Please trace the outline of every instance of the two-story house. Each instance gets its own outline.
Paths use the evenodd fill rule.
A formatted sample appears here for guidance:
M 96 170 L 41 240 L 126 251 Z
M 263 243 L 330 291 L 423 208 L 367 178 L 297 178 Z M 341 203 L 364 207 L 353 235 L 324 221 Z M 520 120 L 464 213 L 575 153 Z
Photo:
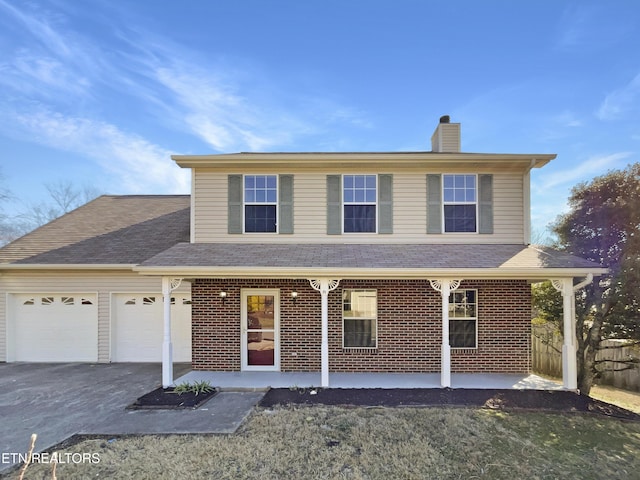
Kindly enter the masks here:
M 191 361 L 194 370 L 320 372 L 321 386 L 330 386 L 331 372 L 439 373 L 442 386 L 451 386 L 451 373 L 528 373 L 530 366 L 531 283 L 551 279 L 565 300 L 564 386 L 576 389 L 573 310 L 574 292 L 605 270 L 591 262 L 530 244 L 530 172 L 556 158 L 548 154 L 489 154 L 460 152 L 460 125 L 443 116 L 433 135 L 431 152 L 393 152 L 247 153 L 171 157 L 182 167 L 192 169 L 191 196 L 104 196 L 0 249 L 0 324 L 0 358 L 9 361 L 163 361 L 163 385 L 173 384 L 173 361 Z

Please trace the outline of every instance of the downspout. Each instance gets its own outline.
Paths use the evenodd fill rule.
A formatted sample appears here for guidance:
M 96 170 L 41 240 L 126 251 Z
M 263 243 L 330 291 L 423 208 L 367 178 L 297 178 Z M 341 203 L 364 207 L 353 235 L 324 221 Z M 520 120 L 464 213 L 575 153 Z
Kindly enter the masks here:
M 575 292 L 576 292 L 591 283 L 592 283 L 593 279 L 593 274 L 589 273 L 582 282 L 579 283 L 573 286 L 574 293 Z
M 531 200 L 530 177 L 530 173 L 537 163 L 537 159 L 532 159 L 523 176 L 523 211 L 524 225 L 523 240 L 525 245 L 529 245 L 531 242 Z
M 196 243 L 196 194 L 196 175 L 194 170 L 192 167 L 191 172 L 191 184 L 190 207 L 190 243 Z

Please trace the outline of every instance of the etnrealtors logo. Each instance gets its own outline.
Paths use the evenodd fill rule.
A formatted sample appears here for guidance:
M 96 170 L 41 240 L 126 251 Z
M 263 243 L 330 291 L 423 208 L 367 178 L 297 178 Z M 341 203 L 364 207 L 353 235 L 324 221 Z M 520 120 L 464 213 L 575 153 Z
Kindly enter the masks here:
M 100 453 L 59 452 L 50 452 L 32 453 L 29 459 L 29 453 L 5 452 L 0 453 L 0 463 L 5 464 L 10 464 L 25 463 L 28 461 L 33 464 L 50 464 L 54 463 L 61 464 L 87 464 L 85 463 L 95 464 L 100 463 Z

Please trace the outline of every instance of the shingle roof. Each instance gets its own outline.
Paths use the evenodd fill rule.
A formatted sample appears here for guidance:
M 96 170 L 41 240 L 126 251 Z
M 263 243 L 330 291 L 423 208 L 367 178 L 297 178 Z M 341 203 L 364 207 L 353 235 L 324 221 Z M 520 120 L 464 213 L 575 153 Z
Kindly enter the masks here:
M 190 217 L 190 197 L 186 195 L 131 195 L 119 196 L 105 195 L 41 227 L 0 249 L 0 263 L 37 264 L 138 264 L 180 242 L 189 241 Z
M 510 269 L 514 270 L 533 269 L 599 269 L 598 265 L 584 259 L 546 248 L 520 245 L 487 244 L 481 245 L 421 244 L 267 244 L 181 243 L 144 262 L 140 267 L 197 267 L 226 268 L 230 267 L 281 268 L 390 269 Z
M 322 244 L 190 243 L 190 199 L 189 195 L 127 196 L 107 196 L 98 198 L 0 249 L 0 263 L 22 266 L 35 265 L 137 265 L 142 272 L 156 274 L 160 271 L 192 270 L 206 274 L 224 270 L 233 274 L 237 268 L 249 276 L 253 268 L 268 273 L 290 269 L 378 270 L 383 272 L 451 270 L 493 270 L 507 273 L 531 270 L 565 269 L 598 271 L 599 266 L 583 259 L 550 249 L 520 245 L 418 244 Z

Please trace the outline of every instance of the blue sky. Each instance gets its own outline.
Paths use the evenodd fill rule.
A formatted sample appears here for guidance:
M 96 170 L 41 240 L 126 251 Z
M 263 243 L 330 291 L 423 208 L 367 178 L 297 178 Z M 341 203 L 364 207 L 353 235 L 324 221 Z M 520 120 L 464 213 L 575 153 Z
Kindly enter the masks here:
M 463 151 L 513 153 L 558 153 L 558 159 L 532 175 L 533 229 L 540 230 L 564 209 L 571 186 L 640 159 L 640 3 L 635 0 L 597 1 L 542 0 L 537 2 L 452 0 L 445 2 L 409 0 L 238 0 L 234 1 L 88 0 L 0 0 L 0 117 L 1 173 L 17 200 L 4 206 L 9 214 L 46 198 L 45 184 L 68 179 L 80 187 L 89 185 L 105 193 L 189 193 L 189 177 L 168 158 L 172 154 L 196 154 L 244 151 L 369 151 L 430 150 L 430 136 L 442 114 L 461 124 Z

